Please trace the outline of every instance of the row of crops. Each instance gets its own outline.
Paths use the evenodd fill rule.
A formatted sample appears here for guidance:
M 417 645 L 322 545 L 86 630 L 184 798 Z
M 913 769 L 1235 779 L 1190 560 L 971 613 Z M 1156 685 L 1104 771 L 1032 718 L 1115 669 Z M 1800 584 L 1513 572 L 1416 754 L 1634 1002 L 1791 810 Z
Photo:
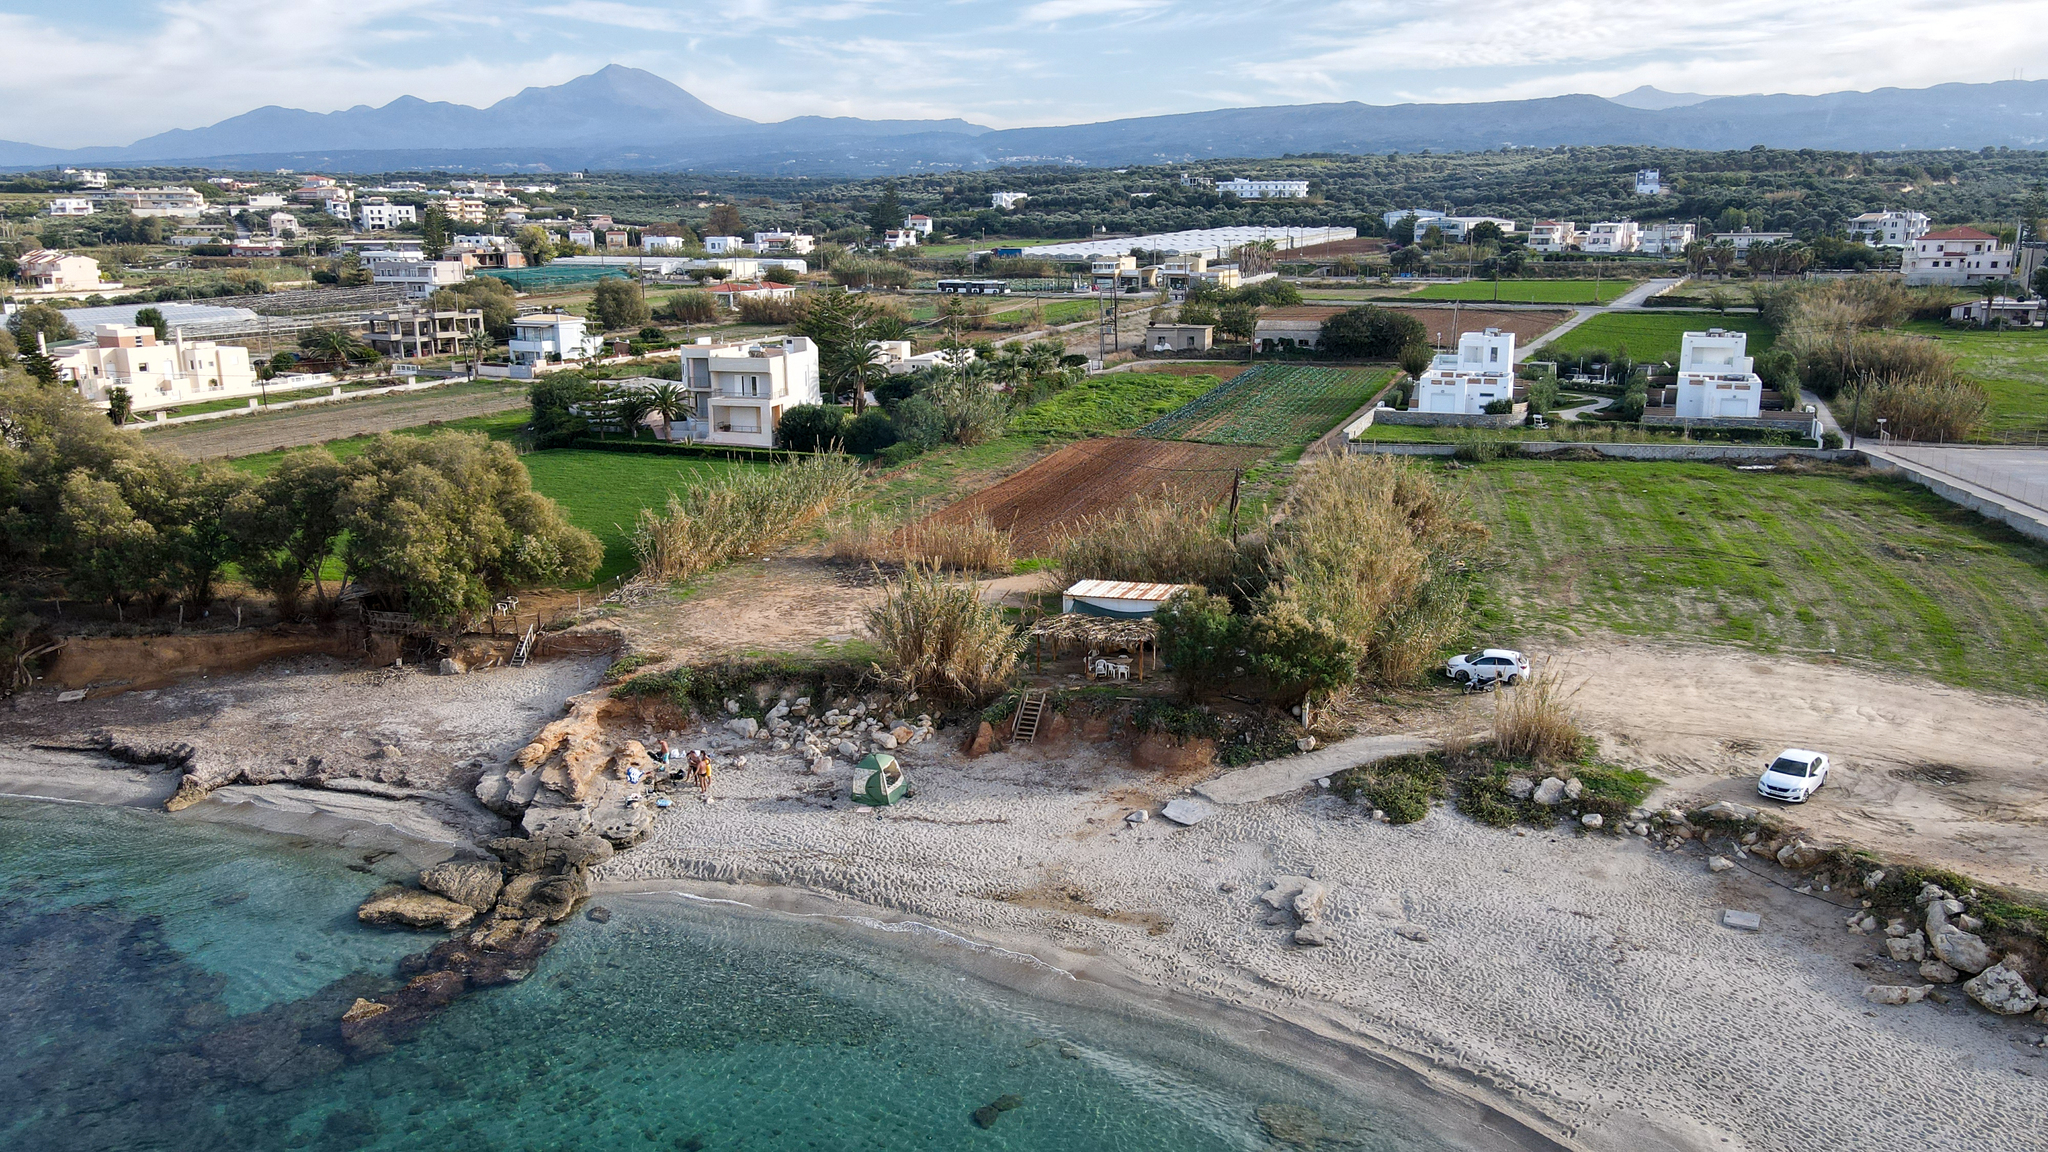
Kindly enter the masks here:
M 1349 369 L 1286 364 L 1257 366 L 1139 429 L 1138 436 L 1219 444 L 1278 447 L 1311 442 L 1365 404 L 1387 384 L 1392 370 Z

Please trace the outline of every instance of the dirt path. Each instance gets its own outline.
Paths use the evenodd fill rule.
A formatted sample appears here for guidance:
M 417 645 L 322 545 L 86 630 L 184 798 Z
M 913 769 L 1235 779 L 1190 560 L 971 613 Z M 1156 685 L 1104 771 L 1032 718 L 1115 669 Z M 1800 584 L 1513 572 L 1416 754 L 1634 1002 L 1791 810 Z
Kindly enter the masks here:
M 1572 681 L 1582 683 L 1574 702 L 1610 757 L 1645 767 L 1668 782 L 1657 802 L 1722 799 L 1774 808 L 1817 834 L 1936 864 L 1999 883 L 2048 891 L 2048 705 L 2015 697 L 1999 697 L 1845 665 L 1814 664 L 1707 646 L 1617 642 L 1590 643 L 1554 657 Z M 1835 767 L 1824 790 L 1804 806 L 1775 805 L 1756 796 L 1754 784 L 1765 760 L 1789 745 L 1830 753 Z M 1484 728 L 1492 701 L 1478 696 L 1468 703 L 1476 728 Z
M 415 427 L 434 422 L 486 415 L 521 407 L 527 402 L 524 388 L 517 385 L 487 392 L 450 395 L 433 391 L 377 397 L 256 416 L 239 416 L 145 433 L 149 443 L 197 458 L 236 457 L 285 448 L 311 445 L 348 437 Z

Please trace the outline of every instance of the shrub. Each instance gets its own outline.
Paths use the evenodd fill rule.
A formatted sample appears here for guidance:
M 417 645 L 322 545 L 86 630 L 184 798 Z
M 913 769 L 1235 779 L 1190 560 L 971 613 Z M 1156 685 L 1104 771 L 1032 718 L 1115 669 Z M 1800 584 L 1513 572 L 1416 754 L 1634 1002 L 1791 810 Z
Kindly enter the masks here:
M 645 666 L 659 662 L 666 658 L 665 654 L 639 652 L 626 655 L 615 661 L 606 669 L 603 678 L 606 682 L 616 682 Z
M 741 321 L 748 324 L 786 326 L 795 323 L 801 314 L 799 307 L 794 300 L 763 298 L 742 298 L 737 301 L 736 310 Z
M 1611 822 L 1625 817 L 1630 811 L 1640 807 L 1652 789 L 1663 781 L 1641 770 L 1602 764 L 1591 764 L 1577 767 L 1571 774 L 1581 782 L 1583 789 L 1576 803 L 1579 810 L 1597 812 Z
M 609 330 L 636 328 L 645 325 L 652 316 L 637 282 L 621 278 L 611 277 L 597 281 L 588 313 L 602 329 Z
M 1241 627 L 1228 602 L 1197 587 L 1179 591 L 1159 606 L 1155 613 L 1158 651 L 1167 664 L 1187 699 L 1193 700 L 1200 691 L 1222 682 L 1236 659 Z
M 1434 357 L 1433 350 L 1424 342 L 1418 341 L 1406 345 L 1399 351 L 1398 360 L 1401 368 L 1412 380 L 1419 379 L 1430 367 Z
M 948 578 L 935 567 L 911 566 L 900 581 L 890 583 L 884 601 L 869 613 L 869 629 L 885 655 L 884 677 L 898 690 L 949 694 L 977 702 L 1005 689 L 1023 648 L 1021 638 L 1005 623 L 1001 606 L 984 602 L 974 580 Z
M 1882 418 L 1886 430 L 1902 439 L 1947 441 L 1965 438 L 1982 420 L 1990 404 L 1984 390 L 1976 383 L 1949 376 L 1913 374 L 1879 376 L 1849 391 L 1845 403 L 1840 405 L 1857 425 L 1860 435 L 1874 435 Z M 1854 402 L 1859 393 L 1864 398 L 1860 406 Z
M 901 438 L 895 425 L 887 412 L 879 407 L 871 407 L 844 426 L 843 434 L 846 451 L 861 455 L 871 455 L 898 442 Z
M 1495 751 L 1508 757 L 1538 761 L 1564 761 L 1577 759 L 1586 743 L 1571 701 L 1577 690 L 1566 690 L 1557 673 L 1534 673 L 1521 686 L 1497 688 L 1493 730 Z
M 576 410 L 595 399 L 594 391 L 586 378 L 574 372 L 556 372 L 535 380 L 528 388 L 531 417 L 530 426 L 535 446 L 542 449 L 566 445 L 589 430 L 589 420 Z
M 1452 439 L 1456 446 L 1454 454 L 1456 459 L 1471 462 L 1488 462 L 1500 458 L 1512 444 L 1510 438 L 1498 432 L 1474 428 L 1459 428 L 1452 431 Z
M 672 493 L 663 512 L 643 508 L 634 527 L 633 547 L 641 563 L 641 575 L 649 580 L 668 581 L 685 579 L 739 557 L 786 542 L 817 517 L 851 496 L 861 484 L 860 465 L 845 456 L 826 454 L 796 459 L 777 467 L 741 471 L 697 489 L 687 507 Z
M 717 313 L 714 299 L 709 293 L 701 290 L 677 292 L 669 297 L 665 310 L 667 317 L 676 322 L 686 324 L 713 322 Z
M 922 520 L 895 528 L 871 516 L 858 517 L 840 526 L 827 541 L 827 553 L 834 559 L 853 562 L 899 564 L 907 567 L 919 565 L 953 571 L 1008 572 L 1015 564 L 1008 536 L 996 529 L 985 513 L 963 520 Z
M 1333 356 L 1353 358 L 1388 359 L 1400 355 L 1404 349 L 1417 344 L 1427 345 L 1428 330 L 1421 321 L 1410 315 L 1366 304 L 1332 316 L 1323 323 L 1320 335 L 1322 351 Z
M 1488 402 L 1483 408 L 1484 414 L 1493 415 L 1509 414 L 1513 411 L 1514 402 L 1506 397 Z
M 926 451 L 926 446 L 906 439 L 888 447 L 875 454 L 874 459 L 877 464 L 889 468 L 898 467 Z
M 1237 558 L 1209 505 L 1167 493 L 1135 498 L 1075 523 L 1050 549 L 1063 582 L 1089 578 L 1167 583 L 1196 583 L 1220 591 L 1230 585 Z
M 1360 654 L 1356 646 L 1326 619 L 1305 617 L 1297 604 L 1279 604 L 1253 618 L 1245 633 L 1254 668 L 1281 692 L 1308 697 L 1330 693 L 1349 685 L 1356 677 Z
M 790 451 L 809 452 L 830 450 L 845 438 L 843 409 L 833 405 L 799 405 L 786 410 L 777 429 L 777 437 L 781 447 Z
M 1381 811 L 1391 824 L 1401 825 L 1414 823 L 1426 817 L 1432 804 L 1449 794 L 1444 773 L 1436 757 L 1412 754 L 1340 772 L 1332 781 L 1332 788 L 1345 798 Z

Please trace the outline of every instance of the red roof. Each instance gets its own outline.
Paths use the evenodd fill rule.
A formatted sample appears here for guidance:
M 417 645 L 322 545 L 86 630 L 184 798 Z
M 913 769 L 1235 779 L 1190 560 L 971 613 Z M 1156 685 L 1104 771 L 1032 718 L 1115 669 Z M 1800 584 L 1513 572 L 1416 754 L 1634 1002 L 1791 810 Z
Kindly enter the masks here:
M 1928 240 L 1942 240 L 1995 241 L 1997 237 L 1970 227 L 1958 227 L 1923 234 L 1919 239 Z

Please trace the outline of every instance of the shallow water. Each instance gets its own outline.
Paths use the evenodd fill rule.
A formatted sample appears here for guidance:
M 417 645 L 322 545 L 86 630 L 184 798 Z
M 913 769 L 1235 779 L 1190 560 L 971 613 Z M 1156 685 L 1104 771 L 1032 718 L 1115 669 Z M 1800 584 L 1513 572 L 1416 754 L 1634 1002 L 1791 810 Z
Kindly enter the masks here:
M 1336 1088 L 1241 1048 L 1215 1026 L 1169 1017 L 1044 967 L 969 949 L 943 934 L 755 912 L 662 894 L 605 899 L 609 923 L 576 918 L 528 982 L 464 997 L 396 1052 L 358 1062 L 343 1059 L 334 1021 L 354 998 L 388 984 L 395 961 L 439 937 L 361 927 L 353 907 L 380 882 L 353 852 L 132 810 L 0 801 L 0 1146 L 22 1149 L 604 1149 L 608 1152 L 687 1149 L 1264 1149 L 1273 1122 L 1322 1125 L 1325 1148 L 1450 1149 L 1392 1095 Z M 1006 1095 L 1016 1100 L 982 1128 L 972 1114 Z

